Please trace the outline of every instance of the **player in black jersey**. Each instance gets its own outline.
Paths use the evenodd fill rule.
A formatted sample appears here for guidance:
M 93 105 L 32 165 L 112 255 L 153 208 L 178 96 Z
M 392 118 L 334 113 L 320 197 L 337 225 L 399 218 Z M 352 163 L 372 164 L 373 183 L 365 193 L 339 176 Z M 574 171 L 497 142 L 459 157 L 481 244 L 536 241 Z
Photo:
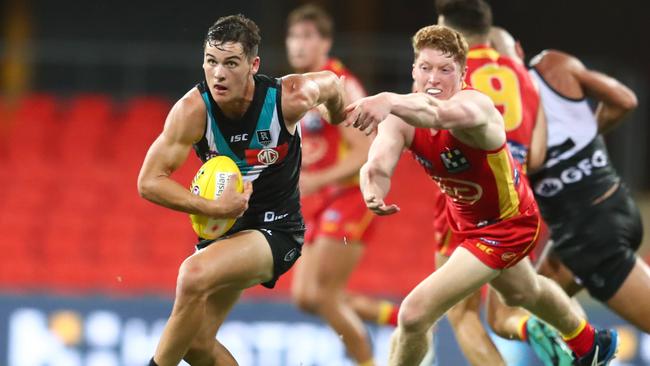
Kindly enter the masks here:
M 151 146 L 143 164 L 138 181 L 139 192 L 145 198 L 162 206 L 184 212 L 219 218 L 239 218 L 233 228 L 218 241 L 203 241 L 197 246 L 199 250 L 183 262 L 179 270 L 174 307 L 150 365 L 175 366 L 183 359 L 193 365 L 238 365 L 233 356 L 214 338 L 218 329 L 244 289 L 259 284 L 272 287 L 279 276 L 291 267 L 300 254 L 303 239 L 304 227 L 299 204 L 298 181 L 301 158 L 299 132 L 295 126 L 305 113 L 316 106 L 323 105 L 328 112 L 330 121 L 338 123 L 343 119 L 343 91 L 340 80 L 330 71 L 287 76 L 277 79 L 256 75 L 260 65 L 257 53 L 260 40 L 259 29 L 255 23 L 241 15 L 221 17 L 208 31 L 204 46 L 204 62 L 205 80 L 178 101 L 168 115 L 163 132 Z M 200 158 L 204 161 L 215 155 L 227 155 L 237 163 L 246 181 L 244 193 L 237 193 L 232 183 L 218 200 L 208 200 L 192 194 L 183 186 L 170 179 L 170 174 L 182 165 L 193 146 Z
M 538 83 L 548 121 L 548 153 L 543 169 L 529 176 L 544 219 L 549 223 L 553 240 L 549 255 L 542 259 L 538 272 L 555 280 L 571 296 L 586 287 L 591 296 L 602 302 L 619 315 L 646 333 L 650 333 L 650 267 L 635 254 L 641 243 L 643 229 L 638 209 L 631 196 L 610 162 L 602 135 L 617 126 L 629 112 L 636 108 L 637 100 L 634 92 L 618 81 L 600 72 L 588 69 L 575 57 L 559 51 L 548 50 L 533 58 L 530 73 Z M 499 29 L 494 33 L 495 48 L 523 60 L 523 50 L 505 30 Z M 596 110 L 592 111 L 587 101 L 588 96 L 598 102 Z M 592 364 L 581 359 L 576 361 L 577 365 Z
M 550 257 L 542 265 L 539 272 L 554 279 L 572 296 L 584 287 L 594 297 L 646 333 L 650 333 L 650 268 L 635 254 L 641 243 L 643 229 L 639 212 L 628 189 L 623 183 L 610 162 L 601 134 L 617 126 L 630 111 L 636 108 L 637 100 L 634 92 L 616 80 L 599 72 L 587 69 L 577 58 L 562 52 L 549 50 L 532 59 L 532 75 L 539 80 L 541 93 L 548 96 L 543 105 L 547 108 L 549 136 L 547 158 L 544 169 L 530 177 L 542 213 L 551 229 L 553 244 Z M 599 101 L 595 113 L 590 110 L 586 100 L 589 96 Z

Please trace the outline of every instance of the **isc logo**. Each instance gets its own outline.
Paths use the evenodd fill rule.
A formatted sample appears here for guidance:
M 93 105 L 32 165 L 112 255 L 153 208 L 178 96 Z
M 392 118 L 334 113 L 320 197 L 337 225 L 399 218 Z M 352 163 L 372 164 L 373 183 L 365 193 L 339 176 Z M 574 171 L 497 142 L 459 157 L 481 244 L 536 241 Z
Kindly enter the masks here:
M 237 142 L 244 141 L 248 141 L 248 134 L 244 133 L 244 134 L 235 135 L 231 136 L 230 141 L 231 142 Z

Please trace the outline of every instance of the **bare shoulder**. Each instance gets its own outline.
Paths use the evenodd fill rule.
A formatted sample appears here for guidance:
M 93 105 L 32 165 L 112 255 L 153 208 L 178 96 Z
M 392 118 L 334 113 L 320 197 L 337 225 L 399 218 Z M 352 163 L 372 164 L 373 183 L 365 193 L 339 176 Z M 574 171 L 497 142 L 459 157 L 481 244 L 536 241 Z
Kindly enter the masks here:
M 576 71 L 584 68 L 584 66 L 578 58 L 568 53 L 554 49 L 550 49 L 541 52 L 531 60 L 531 66 L 543 73 L 561 69 L 565 71 Z
M 204 132 L 206 120 L 207 109 L 202 97 L 197 88 L 193 88 L 176 102 L 170 111 L 166 120 L 165 125 L 164 133 L 169 135 L 172 139 L 193 142 L 199 141 Z
M 470 102 L 482 108 L 482 109 L 495 108 L 494 103 L 491 98 L 482 92 L 475 89 L 464 89 L 455 94 L 452 98 L 457 101 L 466 102 Z

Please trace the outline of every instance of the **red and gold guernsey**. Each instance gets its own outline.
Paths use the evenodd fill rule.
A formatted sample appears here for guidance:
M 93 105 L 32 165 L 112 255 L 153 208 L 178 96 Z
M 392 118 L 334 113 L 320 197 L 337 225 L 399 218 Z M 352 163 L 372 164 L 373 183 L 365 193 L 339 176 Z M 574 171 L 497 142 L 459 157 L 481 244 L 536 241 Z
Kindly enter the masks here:
M 487 151 L 468 146 L 453 136 L 450 131 L 416 128 L 410 149 L 416 159 L 433 179 L 445 196 L 447 221 L 453 233 L 454 239 L 461 246 L 469 250 L 487 265 L 496 269 L 506 268 L 516 263 L 533 249 L 537 239 L 540 221 L 536 204 L 531 190 L 505 144 L 497 150 Z
M 320 236 L 338 239 L 342 242 L 364 242 L 372 231 L 373 215 L 366 207 L 359 189 L 358 174 L 350 178 L 340 182 L 323 187 L 318 193 L 301 197 L 302 212 L 305 218 L 307 229 L 305 236 L 305 243 L 310 244 Z M 340 132 L 339 127 L 332 125 L 322 118 L 318 110 L 314 109 L 307 113 L 300 122 L 300 130 L 302 141 L 302 171 L 309 173 L 317 173 L 332 166 L 345 158 L 349 152 L 348 147 Z M 338 76 L 343 76 L 358 83 L 358 79 L 337 59 L 331 58 L 322 69 L 332 71 Z
M 474 88 L 489 96 L 504 118 L 508 144 L 513 156 L 522 166 L 526 166 L 527 157 L 531 142 L 533 130 L 536 122 L 540 99 L 539 94 L 533 83 L 532 79 L 524 66 L 508 57 L 501 55 L 494 49 L 486 45 L 478 45 L 470 48 L 467 57 L 467 73 L 464 81 Z

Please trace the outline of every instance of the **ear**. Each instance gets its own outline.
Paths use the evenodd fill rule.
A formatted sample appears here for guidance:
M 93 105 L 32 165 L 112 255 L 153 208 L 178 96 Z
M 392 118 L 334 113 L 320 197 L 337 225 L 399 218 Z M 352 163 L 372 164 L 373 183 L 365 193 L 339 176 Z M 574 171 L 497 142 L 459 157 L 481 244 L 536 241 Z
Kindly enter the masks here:
M 260 57 L 258 56 L 256 56 L 253 60 L 251 64 L 251 72 L 253 75 L 257 74 L 258 71 L 260 66 Z
M 416 81 L 415 80 L 415 67 L 417 66 L 414 64 L 416 63 L 412 64 L 412 74 L 411 72 L 412 80 Z

